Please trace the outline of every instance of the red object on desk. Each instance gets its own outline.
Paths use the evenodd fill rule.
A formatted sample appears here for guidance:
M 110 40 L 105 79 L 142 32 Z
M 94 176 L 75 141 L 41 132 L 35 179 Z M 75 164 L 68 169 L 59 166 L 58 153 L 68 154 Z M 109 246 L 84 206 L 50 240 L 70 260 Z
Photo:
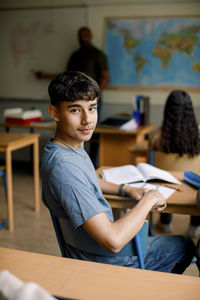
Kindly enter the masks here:
M 32 122 L 37 122 L 35 121 L 39 122 L 42 121 L 42 117 L 36 117 L 34 118 L 24 119 L 10 118 L 6 118 L 6 122 L 12 124 L 28 124 Z

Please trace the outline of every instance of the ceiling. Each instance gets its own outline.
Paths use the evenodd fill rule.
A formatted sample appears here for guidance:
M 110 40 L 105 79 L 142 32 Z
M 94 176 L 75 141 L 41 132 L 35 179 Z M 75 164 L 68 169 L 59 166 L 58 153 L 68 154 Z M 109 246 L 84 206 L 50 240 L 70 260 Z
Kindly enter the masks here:
M 69 6 L 95 6 L 104 5 L 102 6 L 109 5 L 118 5 L 139 4 L 154 4 L 181 3 L 200 3 L 200 0 L 0 0 L 0 9 L 26 8 L 43 7 L 48 7 Z

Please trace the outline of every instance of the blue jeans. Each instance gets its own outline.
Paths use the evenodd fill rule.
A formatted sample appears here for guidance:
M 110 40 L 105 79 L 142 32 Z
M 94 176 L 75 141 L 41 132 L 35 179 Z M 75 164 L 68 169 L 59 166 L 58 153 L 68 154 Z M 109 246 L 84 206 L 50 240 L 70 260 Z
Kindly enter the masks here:
M 148 238 L 148 248 L 144 258 L 145 269 L 158 271 L 165 272 L 169 272 L 173 273 L 182 274 L 185 270 L 190 264 L 195 254 L 195 245 L 191 239 L 183 236 L 176 236 L 157 236 Z M 135 268 L 139 268 L 139 264 L 137 256 L 131 257 L 122 257 L 118 256 L 112 257 L 107 257 L 98 255 L 94 255 L 84 252 L 78 251 L 68 245 L 68 249 L 70 253 L 70 257 L 90 261 L 110 264 L 115 265 Z
M 190 265 L 191 261 L 195 254 L 195 246 L 193 241 L 189 238 L 183 236 L 173 235 L 171 236 L 161 236 L 149 237 L 148 244 L 148 249 L 144 258 L 145 269 L 158 271 L 165 272 L 169 272 L 173 273 L 182 274 L 189 265 Z M 129 267 L 139 267 L 138 260 L 137 257 L 134 261 L 132 266 Z

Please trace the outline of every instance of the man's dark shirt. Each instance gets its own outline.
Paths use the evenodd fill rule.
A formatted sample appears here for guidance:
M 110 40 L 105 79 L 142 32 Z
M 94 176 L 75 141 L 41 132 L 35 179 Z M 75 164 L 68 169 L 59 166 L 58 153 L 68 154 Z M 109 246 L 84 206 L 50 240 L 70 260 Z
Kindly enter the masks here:
M 83 47 L 73 53 L 68 63 L 67 68 L 68 71 L 79 71 L 84 73 L 90 76 L 98 82 L 99 85 L 101 77 L 101 72 L 104 71 L 108 70 L 107 59 L 104 53 L 100 50 L 93 46 L 89 46 L 91 47 Z

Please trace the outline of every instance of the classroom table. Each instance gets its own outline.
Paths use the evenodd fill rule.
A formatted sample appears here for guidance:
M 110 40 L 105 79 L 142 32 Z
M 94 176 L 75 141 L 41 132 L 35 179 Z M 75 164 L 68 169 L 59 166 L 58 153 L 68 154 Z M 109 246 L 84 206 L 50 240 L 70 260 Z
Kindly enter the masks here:
M 124 267 L 110 265 L 59 257 L 10 249 L 6 248 L 0 248 L 0 270 L 7 270 L 25 282 L 35 282 L 54 295 L 76 299 L 98 300 L 125 299 L 153 300 L 157 299 L 166 300 L 170 299 L 193 300 L 199 300 L 200 290 L 200 278 L 196 277 L 158 272 Z
M 14 223 L 13 200 L 13 194 L 12 171 L 12 151 L 20 149 L 28 146 L 33 145 L 33 164 L 34 186 L 34 197 L 35 211 L 40 211 L 40 199 L 39 176 L 39 138 L 40 134 L 18 133 L 14 133 L 0 132 L 0 152 L 5 152 L 5 163 L 6 167 L 7 185 L 7 190 L 8 212 L 8 227 L 10 231 L 14 231 Z
M 95 133 L 99 133 L 99 166 L 105 165 L 114 166 L 118 166 L 130 163 L 130 153 L 129 149 L 131 146 L 141 142 L 145 140 L 145 135 L 149 133 L 153 128 L 154 124 L 147 125 L 141 126 L 136 129 L 131 131 L 127 131 L 119 129 L 110 128 L 102 127 L 98 127 L 95 129 Z
M 182 184 L 181 185 L 167 184 L 172 187 L 174 186 L 177 187 L 181 189 L 181 191 L 175 191 L 167 200 L 167 205 L 166 209 L 161 212 L 166 213 L 170 213 L 183 214 L 200 216 L 200 208 L 197 208 L 196 203 L 196 197 L 197 189 L 184 182 L 183 179 L 184 172 L 178 172 L 172 171 L 174 172 L 169 172 L 173 175 L 179 180 L 180 180 Z M 134 204 L 134 202 L 131 198 L 127 197 L 122 197 L 114 195 L 104 194 L 104 196 L 107 200 L 112 208 L 118 208 L 123 209 L 132 208 Z M 106 168 L 108 168 L 107 166 L 103 166 L 99 168 L 98 167 L 97 172 L 98 176 L 100 176 L 101 171 Z M 157 184 L 159 183 L 158 181 Z

